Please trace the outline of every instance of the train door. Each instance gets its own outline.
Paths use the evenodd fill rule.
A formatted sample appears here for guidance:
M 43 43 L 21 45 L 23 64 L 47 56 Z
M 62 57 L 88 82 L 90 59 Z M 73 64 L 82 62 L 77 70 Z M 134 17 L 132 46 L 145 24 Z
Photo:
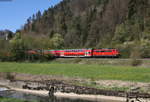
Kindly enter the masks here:
M 86 50 L 85 53 L 85 57 L 92 57 L 92 50 L 90 49 L 91 50 Z
M 63 50 L 61 51 L 60 52 L 60 57 L 64 57 L 65 55 L 64 54 L 64 50 Z
M 86 58 L 87 57 L 89 52 L 86 51 L 85 54 Z

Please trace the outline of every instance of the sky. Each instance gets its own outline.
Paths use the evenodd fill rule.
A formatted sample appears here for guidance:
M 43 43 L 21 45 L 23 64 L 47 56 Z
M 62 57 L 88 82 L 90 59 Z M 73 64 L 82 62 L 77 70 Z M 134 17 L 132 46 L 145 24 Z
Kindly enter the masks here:
M 49 9 L 48 8 L 57 4 L 61 1 L 63 0 L 0 0 L 0 30 L 3 30 L 8 29 L 14 32 L 18 29 L 20 29 L 22 25 L 23 26 L 26 22 L 27 18 L 28 18 L 34 14 L 38 11 L 40 10 L 42 12 L 45 10 Z

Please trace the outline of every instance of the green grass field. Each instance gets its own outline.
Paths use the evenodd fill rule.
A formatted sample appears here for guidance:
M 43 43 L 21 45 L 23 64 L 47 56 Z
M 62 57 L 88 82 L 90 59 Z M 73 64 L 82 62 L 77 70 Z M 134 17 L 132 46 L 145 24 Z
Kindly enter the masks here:
M 51 64 L 45 63 L 14 63 L 4 62 L 6 63 L 1 62 L 0 65 L 0 72 L 9 72 L 26 73 L 32 74 L 49 75 L 64 76 L 68 77 L 89 78 L 87 79 L 97 80 L 101 79 L 108 80 L 118 80 L 131 81 L 146 82 L 150 82 L 150 68 L 133 67 L 127 66 L 116 66 L 110 65 L 112 66 L 106 65 L 94 65 L 76 64 L 67 64 L 49 63 Z

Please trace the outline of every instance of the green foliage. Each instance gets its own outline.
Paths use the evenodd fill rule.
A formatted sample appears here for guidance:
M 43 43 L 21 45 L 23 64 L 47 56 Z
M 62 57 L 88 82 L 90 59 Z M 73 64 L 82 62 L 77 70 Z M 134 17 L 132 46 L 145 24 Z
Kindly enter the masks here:
M 140 47 L 141 57 L 144 58 L 149 58 L 150 56 L 150 40 L 148 39 L 141 39 L 140 41 L 140 45 L 139 43 Z
M 116 48 L 119 49 L 121 56 L 119 57 L 124 58 L 129 58 L 130 56 L 132 45 L 133 44 L 124 44 L 126 45 L 121 44 L 119 45 L 117 45 Z
M 97 4 L 105 4 L 109 2 L 109 0 L 97 0 Z
M 47 42 L 49 44 L 49 48 L 54 49 L 60 49 L 64 47 L 64 40 L 62 36 L 60 34 L 56 33 L 57 34 L 54 34 L 52 38 Z
M 38 52 L 38 54 L 28 54 L 27 57 L 29 57 L 25 59 L 32 62 L 38 62 L 36 61 L 40 62 L 44 62 L 49 61 L 54 59 L 54 56 L 50 54 L 44 54 L 44 50 L 37 50 Z
M 115 41 L 117 43 L 123 43 L 137 40 L 141 39 L 142 34 L 142 30 L 140 30 L 140 24 L 139 23 L 135 21 L 134 24 L 131 24 L 132 21 L 126 21 L 125 23 L 121 24 L 116 27 L 115 35 L 113 39 L 113 41 Z
M 128 20 L 127 20 L 123 23 L 117 26 L 116 29 L 115 34 L 113 38 L 113 44 L 117 46 L 120 45 L 122 45 L 122 47 L 125 51 L 128 50 L 126 54 L 126 55 L 130 56 L 130 54 L 134 53 L 135 55 L 135 51 L 133 51 L 134 46 L 138 45 L 139 51 L 137 52 L 140 52 L 140 56 L 143 57 L 148 57 L 149 55 L 149 44 L 150 40 L 149 31 L 150 26 L 147 26 L 145 22 L 146 21 L 145 16 L 146 15 L 141 15 L 143 14 L 141 10 L 139 10 L 139 8 L 143 9 L 144 5 L 148 4 L 145 1 L 144 4 L 140 4 L 138 0 L 131 0 L 129 3 L 130 7 L 129 5 L 129 12 L 128 16 L 129 16 Z M 145 8 L 145 11 L 142 11 L 146 13 L 146 9 L 148 8 Z M 125 45 L 128 45 L 132 47 L 128 47 Z M 140 12 L 141 14 L 139 14 Z
M 129 33 L 129 27 L 124 24 L 120 24 L 122 25 L 118 25 L 116 28 L 115 35 L 113 39 L 116 43 L 123 43 L 127 41 L 130 41 L 131 40 L 130 36 L 131 37 Z
M 9 60 L 10 61 L 11 60 L 10 55 L 11 55 L 10 46 L 9 42 L 5 40 L 1 40 L 0 38 L 0 48 L 1 46 L 0 51 L 0 61 L 4 61 Z
M 62 36 L 60 34 L 56 33 L 53 34 L 52 38 L 46 37 L 40 37 L 42 38 L 31 36 L 23 35 L 20 33 L 16 33 L 16 34 L 13 39 L 8 42 L 7 40 L 7 43 L 4 39 L 4 41 L 0 40 L 0 45 L 2 45 L 2 48 L 6 48 L 5 49 L 1 49 L 0 52 L 0 60 L 3 61 L 22 61 L 26 60 L 37 61 L 45 61 L 53 59 L 53 56 L 49 54 L 47 55 L 45 55 L 43 51 L 44 51 L 43 49 L 47 50 L 50 49 L 59 49 L 64 47 L 64 40 Z M 33 55 L 29 55 L 26 53 L 29 49 L 34 49 L 36 50 L 40 49 L 38 53 L 39 54 Z
M 11 40 L 10 41 L 11 47 L 11 51 L 13 55 L 13 60 L 18 61 L 16 60 L 21 60 L 25 58 L 25 51 L 26 47 L 20 33 L 17 33 L 13 39 Z
M 132 16 L 133 17 L 135 15 L 136 11 L 136 7 L 137 3 L 136 4 L 137 0 L 130 0 L 129 5 L 128 9 L 129 8 L 128 17 L 130 20 Z
M 26 35 L 23 36 L 23 41 L 25 45 L 28 49 L 47 49 L 48 48 L 48 44 L 49 38 L 45 37 L 39 37 L 41 38 L 38 37 Z
M 55 33 L 51 35 L 54 35 L 50 38 L 51 37 L 42 37 L 38 38 L 40 37 L 29 36 L 25 36 L 24 35 L 23 40 L 28 49 L 59 49 L 64 47 L 64 40 L 62 36 L 60 35 L 62 34 Z
M 142 61 L 140 60 L 142 55 L 140 43 L 139 42 L 135 42 L 134 46 L 130 49 L 132 49 L 131 52 L 130 56 L 131 60 L 131 65 L 134 66 L 138 66 L 142 64 Z

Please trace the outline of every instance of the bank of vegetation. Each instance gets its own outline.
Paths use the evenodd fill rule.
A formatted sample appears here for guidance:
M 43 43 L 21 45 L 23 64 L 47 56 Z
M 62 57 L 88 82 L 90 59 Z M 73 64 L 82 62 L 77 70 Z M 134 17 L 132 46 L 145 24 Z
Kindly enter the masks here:
M 7 41 L 3 40 L 0 40 L 0 44 L 2 48 L 0 50 L 0 60 L 3 61 L 47 61 L 53 59 L 53 56 L 51 55 L 45 55 L 43 54 L 43 50 L 58 49 L 62 48 L 63 46 L 64 40 L 61 35 L 56 33 L 52 38 L 47 38 L 47 39 L 28 37 L 28 38 L 24 35 L 23 35 L 19 32 L 17 32 L 15 36 L 11 40 Z M 39 50 L 40 54 L 34 54 L 30 55 L 26 52 L 29 50 L 33 49 L 32 50 L 36 49 L 34 50 Z

